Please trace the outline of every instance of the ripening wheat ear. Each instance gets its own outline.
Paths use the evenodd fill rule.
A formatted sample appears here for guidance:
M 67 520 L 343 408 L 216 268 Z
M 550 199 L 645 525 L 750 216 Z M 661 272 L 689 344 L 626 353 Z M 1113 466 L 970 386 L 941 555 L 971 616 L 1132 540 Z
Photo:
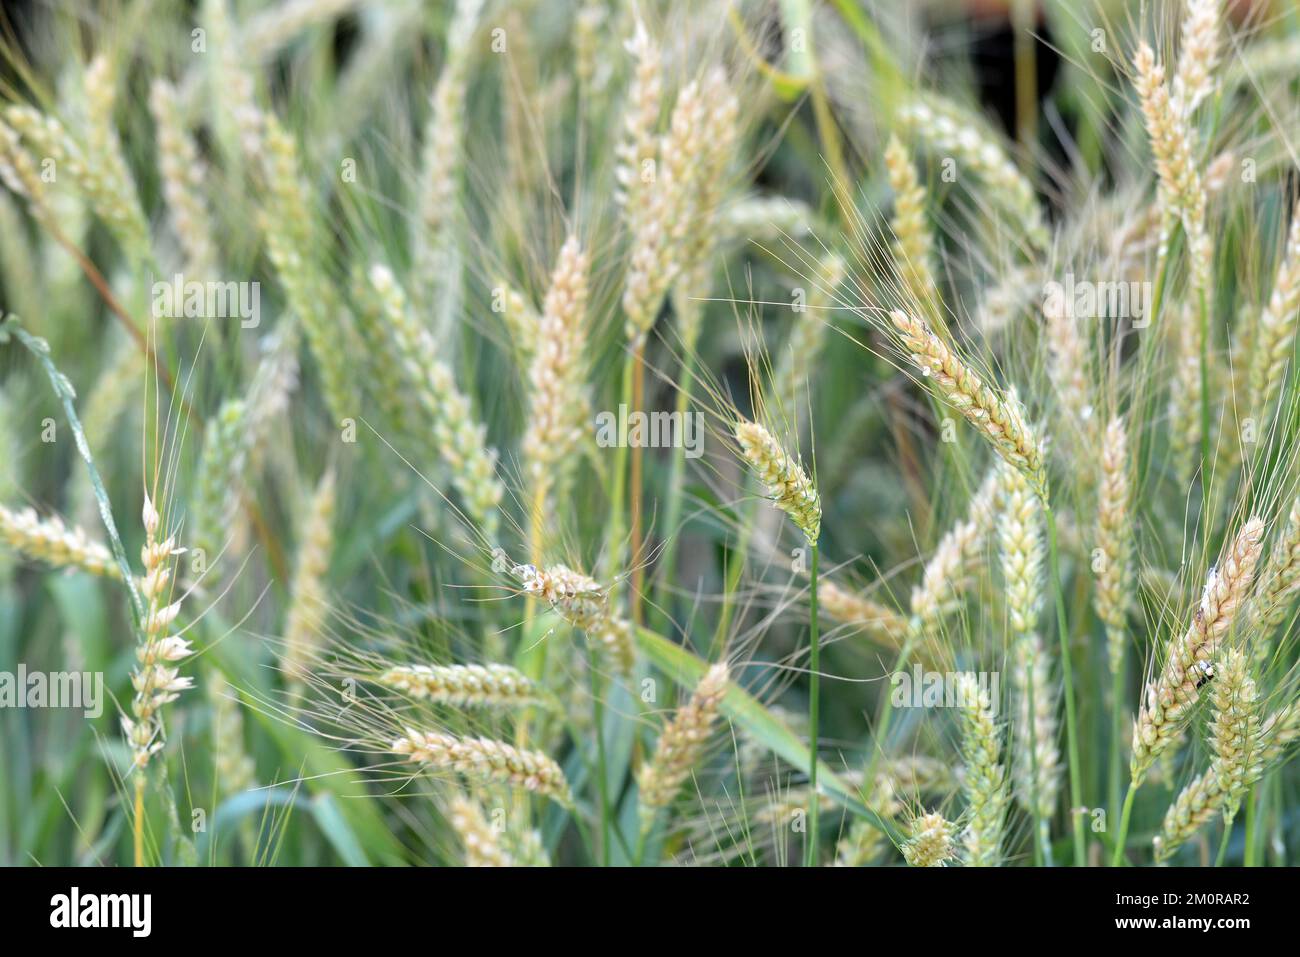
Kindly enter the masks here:
M 957 353 L 934 334 L 926 322 L 895 309 L 890 315 L 902 345 L 945 402 L 957 410 L 986 438 L 1001 457 L 1024 474 L 1034 492 L 1047 500 L 1047 478 L 1042 444 L 1026 423 L 1021 406 L 1014 396 L 1003 396 L 985 385 L 981 379 Z
M 1210 571 L 1193 622 L 1181 636 L 1169 643 L 1163 668 L 1156 680 L 1148 684 L 1133 730 L 1131 768 L 1132 787 L 1139 786 L 1154 761 L 1173 743 L 1199 698 L 1204 665 L 1214 660 L 1221 642 L 1228 632 L 1239 608 L 1248 595 L 1261 549 L 1264 526 L 1261 519 L 1253 517 L 1242 526 L 1223 558 L 1220 567 Z
M 214 562 L 224 543 L 239 503 L 239 488 L 244 476 L 248 450 L 247 439 L 249 434 L 245 403 L 238 399 L 225 401 L 216 414 L 206 425 L 194 496 L 190 504 L 193 531 L 190 537 L 193 548 L 203 550 L 208 563 Z
M 735 434 L 743 456 L 756 476 L 765 486 L 774 506 L 785 512 L 803 533 L 810 544 L 816 545 L 820 535 L 821 507 L 816 488 L 801 464 L 789 456 L 767 429 L 757 423 L 741 420 L 735 424 Z
M 917 817 L 912 823 L 909 840 L 903 845 L 902 852 L 908 864 L 914 867 L 943 867 L 954 855 L 953 838 L 955 829 L 952 823 L 945 819 L 941 813 L 931 812 Z
M 1253 331 L 1248 379 L 1247 414 L 1256 417 L 1257 427 L 1262 427 L 1283 385 L 1286 367 L 1292 355 L 1300 306 L 1300 201 L 1292 211 L 1292 220 L 1282 260 L 1277 270 L 1269 302 L 1259 315 Z
M 607 590 L 594 580 L 559 563 L 543 570 L 531 565 L 518 566 L 514 572 L 521 578 L 524 591 L 544 599 L 562 619 L 584 633 L 588 639 L 595 642 L 610 656 L 622 673 L 628 674 L 636 656 L 631 624 L 611 609 Z
M 1173 100 L 1180 112 L 1187 117 L 1213 90 L 1213 73 L 1218 64 L 1223 0 L 1188 0 L 1182 26 L 1178 68 L 1173 85 Z
M 142 771 L 153 755 L 162 748 L 164 731 L 161 710 L 164 705 L 176 700 L 180 692 L 194 687 L 192 678 L 180 676 L 176 664 L 189 657 L 193 650 L 185 638 L 168 633 L 179 614 L 181 602 L 167 603 L 173 583 L 174 559 L 186 551 L 176 545 L 174 538 L 159 539 L 161 517 L 147 494 L 142 513 L 146 537 L 141 553 L 143 570 L 139 591 L 146 604 L 136 651 L 137 665 L 131 678 L 135 693 L 132 702 L 132 718 L 121 718 L 123 730 L 131 749 L 135 768 Z
M 162 185 L 174 229 L 184 251 L 186 271 L 199 276 L 205 275 L 216 266 L 217 258 L 213 242 L 213 229 L 210 214 L 203 195 L 204 169 L 195 144 L 184 127 L 175 89 L 165 80 L 159 78 L 151 85 L 150 108 L 155 121 Z
M 589 406 L 585 389 L 586 369 L 585 365 L 587 285 L 588 260 L 575 237 L 570 237 L 561 249 L 534 339 L 536 346 L 529 372 L 529 420 L 522 444 L 527 472 L 539 496 L 545 497 L 552 488 L 563 488 L 577 455 Z
M 965 768 L 962 790 L 967 802 L 966 825 L 962 834 L 963 862 L 968 866 L 997 866 L 1000 862 L 1003 825 L 1008 799 L 1005 769 L 1000 763 L 1001 739 L 990 696 L 969 672 L 957 675 L 956 691 L 961 729 L 960 749 Z
M 404 735 L 392 741 L 389 750 L 396 754 L 406 756 L 409 761 L 435 770 L 454 771 L 474 781 L 504 783 L 546 796 L 569 808 L 573 802 L 568 783 L 558 764 L 542 752 L 518 748 L 506 743 L 480 737 L 458 738 L 452 735 L 407 728 Z
M 911 592 L 909 628 L 925 636 L 936 635 L 944 618 L 958 607 L 961 596 L 984 561 L 986 543 L 995 521 L 995 502 L 1001 483 L 1000 471 L 996 467 L 990 469 L 969 503 L 966 515 L 944 534 L 924 567 L 920 582 Z
M 1270 635 L 1287 617 L 1296 594 L 1300 589 L 1300 497 L 1292 503 L 1286 525 L 1273 547 L 1256 593 L 1251 600 L 1250 611 L 1252 625 L 1261 629 L 1257 637 L 1257 660 L 1262 663 L 1271 647 Z
M 720 662 L 710 667 L 698 684 L 689 702 L 678 710 L 662 731 L 652 758 L 642 768 L 638 776 L 639 796 L 643 829 L 649 827 L 658 811 L 670 804 L 700 759 L 717 720 L 720 705 L 728 687 L 729 674 L 726 662 Z
M 1043 828 L 1054 811 L 1059 784 L 1060 756 L 1057 747 L 1056 693 L 1050 682 L 1051 668 L 1037 625 L 1043 587 L 1044 525 L 1041 500 L 1032 492 L 1021 471 L 1004 464 L 1002 506 L 997 523 L 1013 664 L 1012 682 L 1017 694 L 1013 760 L 1017 800 L 1040 821 Z
M 465 848 L 465 867 L 510 867 L 515 865 L 515 861 L 502 845 L 502 832 L 494 828 L 487 820 L 478 802 L 459 794 L 449 801 L 447 820 Z
M 551 702 L 552 698 L 517 668 L 501 664 L 471 665 L 458 664 L 441 666 L 416 665 L 396 666 L 388 669 L 378 676 L 378 682 L 420 699 L 456 707 L 495 708 L 510 708 Z
M 412 315 L 404 291 L 389 268 L 378 263 L 370 269 L 370 280 L 383 305 L 384 316 L 402 359 L 403 369 L 423 412 L 430 420 L 438 451 L 450 470 L 453 481 L 485 538 L 492 541 L 498 521 L 497 507 L 504 493 L 496 474 L 495 453 L 486 446 L 486 428 L 473 417 L 469 401 L 457 386 L 451 368 L 438 357 L 436 344 L 430 331 L 419 324 Z
M 924 304 L 938 304 L 938 294 L 931 263 L 933 252 L 933 239 L 926 217 L 927 194 L 919 182 L 911 156 L 897 136 L 891 134 L 884 156 L 890 187 L 894 194 L 894 213 L 891 223 L 894 239 L 894 253 L 909 289 L 917 301 Z M 936 308 L 934 313 L 937 317 L 940 311 Z
M 1222 811 L 1226 827 L 1230 827 L 1244 793 L 1262 774 L 1257 688 L 1248 668 L 1248 655 L 1235 650 L 1226 654 L 1216 669 L 1212 698 L 1214 713 L 1209 729 L 1210 746 L 1213 756 L 1209 769 L 1185 787 L 1166 813 L 1160 833 L 1154 839 L 1156 861 L 1165 860 L 1218 812 Z
M 121 578 L 121 572 L 108 548 L 102 544 L 93 540 L 79 527 L 69 527 L 57 516 L 42 520 L 32 508 L 26 508 L 16 512 L 0 505 L 0 540 L 21 555 L 57 567 L 78 568 L 95 575 L 112 578 Z
M 633 37 L 624 45 L 635 60 L 634 74 L 624 105 L 624 137 L 616 148 L 618 189 L 615 194 L 616 201 L 625 208 L 630 219 L 639 216 L 644 197 L 642 175 L 647 163 L 652 163 L 656 155 L 655 130 L 658 124 L 662 83 L 662 56 L 658 45 L 653 42 L 643 22 L 638 17 Z
M 1133 540 L 1127 435 L 1123 420 L 1116 416 L 1107 424 L 1102 443 L 1097 526 L 1097 547 L 1100 551 L 1102 564 L 1097 574 L 1094 602 L 1098 616 L 1106 628 L 1109 664 L 1112 674 L 1117 674 L 1122 666 L 1127 637 L 1127 619 L 1132 599 L 1133 573 L 1132 566 Z
M 285 626 L 285 648 L 283 666 L 292 681 L 301 681 L 305 676 L 308 662 L 321 643 L 321 632 L 327 616 L 327 599 L 325 579 L 333 549 L 334 535 L 333 530 L 336 502 L 334 471 L 329 470 L 322 476 L 311 499 L 298 550 L 291 602 Z
M 1164 67 L 1156 62 L 1150 46 L 1143 41 L 1134 56 L 1135 86 L 1139 95 L 1159 179 L 1158 201 L 1162 216 L 1162 249 L 1167 247 L 1170 227 L 1175 218 L 1180 219 L 1186 232 L 1194 286 L 1208 299 L 1210 288 L 1213 248 L 1206 226 L 1206 195 L 1194 158 L 1196 152 L 1192 131 L 1172 100 L 1165 79 Z
M 1043 250 L 1048 244 L 1048 233 L 1043 221 L 1042 209 L 1035 195 L 1033 187 L 998 143 L 989 135 L 984 126 L 955 103 L 935 95 L 926 95 L 905 103 L 900 112 L 900 119 L 910 133 L 924 141 L 938 155 L 954 158 L 962 168 L 970 168 L 987 187 L 993 201 L 1012 215 L 1016 225 L 1033 247 Z

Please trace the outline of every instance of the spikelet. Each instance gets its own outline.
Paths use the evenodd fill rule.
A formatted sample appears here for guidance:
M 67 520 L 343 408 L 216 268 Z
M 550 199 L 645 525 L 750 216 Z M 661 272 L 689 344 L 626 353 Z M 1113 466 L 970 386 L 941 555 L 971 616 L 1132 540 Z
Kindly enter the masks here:
M 903 846 L 902 852 L 907 863 L 914 867 L 943 867 L 954 855 L 953 840 L 954 826 L 939 813 L 931 812 L 917 817 L 912 823 L 910 837 Z
M 388 267 L 377 264 L 370 269 L 370 283 L 383 302 L 386 321 L 396 343 L 408 381 L 416 391 L 416 398 L 432 426 L 438 452 L 446 463 L 469 512 L 488 541 L 494 537 L 498 519 L 497 509 L 504 492 L 496 475 L 495 453 L 486 446 L 486 429 L 474 419 L 469 401 L 457 387 L 450 367 L 437 357 L 437 347 L 430 331 L 417 323 L 410 311 L 405 294 Z
M 328 600 L 325 589 L 325 579 L 333 549 L 333 527 L 336 503 L 335 478 L 332 470 L 326 470 L 312 496 L 300 538 L 290 606 L 286 621 L 283 668 L 292 681 L 301 681 L 305 676 L 308 663 L 321 642 L 321 632 L 327 616 Z
M 817 491 L 801 464 L 789 456 L 767 429 L 757 423 L 741 420 L 735 424 L 735 433 L 743 456 L 756 476 L 765 486 L 774 506 L 789 515 L 811 545 L 816 545 L 820 534 L 821 506 Z
M 607 590 L 594 580 L 561 564 L 556 564 L 542 570 L 532 565 L 517 566 L 514 571 L 521 578 L 524 591 L 544 599 L 562 619 L 585 634 L 589 640 L 597 643 L 611 658 L 623 674 L 629 673 L 635 656 L 635 648 L 630 624 L 611 610 Z
M 1098 617 L 1106 627 L 1109 669 L 1114 675 L 1120 670 L 1127 641 L 1127 621 L 1132 602 L 1133 578 L 1133 547 L 1131 486 L 1126 429 L 1122 417 L 1111 418 L 1104 433 L 1101 454 L 1097 526 L 1097 546 L 1100 562 L 1096 572 L 1094 603 Z
M 933 239 L 926 217 L 927 194 L 924 188 L 920 185 L 912 159 L 906 148 L 896 135 L 891 134 L 884 156 L 890 187 L 894 195 L 894 213 L 891 222 L 894 255 L 911 294 L 917 302 L 926 306 L 938 303 L 938 294 L 932 267 Z
M 961 753 L 965 766 L 962 789 L 967 802 L 966 825 L 961 835 L 963 863 L 969 866 L 997 866 L 1000 862 L 1003 826 L 1008 797 L 1005 771 L 1000 762 L 1001 738 L 988 691 L 981 689 L 974 675 L 963 673 L 957 676 L 956 692 L 961 730 Z
M 32 508 L 15 511 L 0 505 L 0 540 L 22 556 L 62 568 L 77 568 L 98 576 L 120 579 L 120 570 L 108 548 L 102 544 L 94 541 L 79 527 L 70 528 L 57 516 L 42 520 Z
M 1213 73 L 1218 63 L 1223 0 L 1188 0 L 1182 27 L 1178 70 L 1173 83 L 1173 101 L 1184 116 L 1189 116 L 1213 89 Z
M 1043 508 L 1021 473 L 1007 464 L 1003 466 L 1003 506 L 997 523 L 1012 655 L 1012 683 L 1016 693 L 1016 717 L 1013 762 L 1017 801 L 1027 810 L 1041 818 L 1050 818 L 1054 810 L 1059 786 L 1059 753 L 1057 747 L 1056 694 L 1050 682 L 1051 668 L 1037 627 L 1043 582 Z
M 158 159 L 164 193 L 175 231 L 185 255 L 184 269 L 198 276 L 203 276 L 216 267 L 217 258 L 213 244 L 213 229 L 210 214 L 203 195 L 204 169 L 194 142 L 185 129 L 178 108 L 175 90 L 166 80 L 156 79 L 151 86 L 150 105 L 157 131 Z
M 909 133 L 924 140 L 934 153 L 955 159 L 960 168 L 968 168 L 983 182 L 994 202 L 1003 206 L 1031 245 L 1039 249 L 1047 247 L 1048 238 L 1042 212 L 1032 186 L 983 125 L 958 105 L 939 96 L 927 95 L 904 104 L 900 111 L 900 119 Z
M 725 661 L 711 666 L 697 685 L 689 702 L 680 708 L 666 725 L 661 733 L 653 755 L 638 774 L 639 796 L 643 829 L 648 828 L 657 812 L 671 804 L 683 784 L 699 762 L 718 717 L 719 708 L 728 686 L 729 673 Z
M 575 237 L 570 237 L 561 249 L 544 305 L 535 340 L 537 345 L 529 371 L 529 418 L 522 445 L 529 480 L 545 495 L 553 488 L 562 488 L 576 458 L 588 413 L 589 404 L 585 389 L 586 371 L 585 365 L 587 284 L 588 261 Z
M 1211 279 L 1212 245 L 1206 226 L 1206 194 L 1194 160 L 1195 150 L 1192 131 L 1172 100 L 1166 84 L 1164 67 L 1156 62 L 1150 46 L 1143 41 L 1134 56 L 1135 84 L 1140 99 L 1159 179 L 1158 199 L 1162 215 L 1162 249 L 1168 245 L 1170 227 L 1175 218 L 1180 219 L 1186 232 L 1194 287 L 1208 299 Z
M 1029 428 L 1020 405 L 1013 395 L 1004 397 L 985 385 L 978 375 L 922 321 L 896 309 L 890 315 L 905 347 L 924 376 L 933 382 L 942 399 L 972 423 L 1003 459 L 1023 472 L 1035 493 L 1047 500 L 1047 478 L 1042 445 Z
M 502 845 L 500 832 L 489 824 L 477 802 L 458 794 L 450 801 L 448 809 L 448 822 L 461 840 L 465 850 L 465 867 L 511 867 L 516 863 Z
M 136 652 L 137 665 L 132 674 L 132 684 L 135 691 L 131 704 L 132 717 L 121 717 L 122 728 L 132 753 L 134 768 L 143 771 L 152 756 L 163 747 L 165 734 L 161 710 L 163 706 L 176 700 L 181 692 L 193 688 L 193 679 L 179 675 L 177 664 L 194 653 L 188 641 L 179 635 L 168 633 L 179 614 L 181 601 L 166 603 L 171 594 L 175 558 L 186 550 L 176 546 L 174 538 L 158 539 L 162 519 L 146 493 L 142 513 L 146 536 L 141 555 L 144 575 L 140 583 L 140 592 L 145 603 Z
M 415 698 L 457 707 L 507 708 L 524 706 L 546 702 L 548 698 L 531 679 L 515 668 L 502 664 L 472 665 L 457 664 L 441 666 L 415 665 L 396 666 L 388 669 L 378 676 L 378 682 L 403 692 Z
M 1262 429 L 1284 381 L 1284 374 L 1292 353 L 1296 334 L 1297 315 L 1300 310 L 1300 202 L 1293 211 L 1283 258 L 1277 270 L 1269 302 L 1259 315 L 1252 337 L 1251 358 L 1248 374 L 1247 414 L 1255 417 L 1257 428 Z
M 392 742 L 389 749 L 392 753 L 405 756 L 408 761 L 436 770 L 456 772 L 472 781 L 507 784 L 548 797 L 565 806 L 573 806 L 568 782 L 558 764 L 542 752 L 517 748 L 507 743 L 480 737 L 456 737 L 452 735 L 407 728 L 405 734 Z
M 1245 792 L 1262 774 L 1257 693 L 1255 683 L 1249 673 L 1247 656 L 1239 651 L 1229 651 L 1215 673 L 1212 697 L 1214 713 L 1209 730 L 1213 758 L 1209 769 L 1186 787 L 1167 811 L 1160 834 L 1154 839 L 1156 860 L 1166 859 L 1217 813 L 1222 811 L 1226 826 L 1230 826 Z
M 1253 516 L 1241 527 L 1218 568 L 1211 569 L 1193 621 L 1184 634 L 1170 642 L 1163 667 L 1157 679 L 1147 684 L 1143 702 L 1134 725 L 1130 768 L 1133 787 L 1139 786 L 1152 764 L 1174 741 L 1200 695 L 1197 685 L 1203 679 L 1205 666 L 1214 660 L 1221 642 L 1228 632 L 1238 609 L 1249 594 L 1256 564 L 1262 548 L 1263 521 Z

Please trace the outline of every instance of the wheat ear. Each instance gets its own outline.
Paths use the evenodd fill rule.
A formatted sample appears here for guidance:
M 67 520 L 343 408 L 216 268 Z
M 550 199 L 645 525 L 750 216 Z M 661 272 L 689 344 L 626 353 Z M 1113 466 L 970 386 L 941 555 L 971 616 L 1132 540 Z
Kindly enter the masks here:
M 816 544 L 820 535 L 821 505 L 815 486 L 799 462 L 789 456 L 767 429 L 757 423 L 741 420 L 735 424 L 735 433 L 743 456 L 758 479 L 763 483 L 774 506 L 787 514 L 804 534 L 810 544 Z
M 326 578 L 334 540 L 333 528 L 336 506 L 335 476 L 332 470 L 327 470 L 320 480 L 311 498 L 300 541 L 289 609 L 285 625 L 284 668 L 292 680 L 301 681 L 305 677 L 308 663 L 321 644 L 321 635 L 328 613 Z
M 1278 267 L 1269 301 L 1260 314 L 1253 330 L 1250 362 L 1247 381 L 1248 393 L 1247 406 L 1248 414 L 1257 417 L 1257 426 L 1262 427 L 1264 418 L 1269 414 L 1285 378 L 1284 373 L 1291 356 L 1296 335 L 1297 315 L 1300 311 L 1300 202 L 1292 211 L 1292 219 L 1282 260 Z
M 961 752 L 965 768 L 962 788 L 967 804 L 966 825 L 962 833 L 963 861 L 969 866 L 997 866 L 1000 862 L 1003 826 L 1008 799 L 1005 769 L 1000 763 L 1001 739 L 988 691 L 981 689 L 973 674 L 963 673 L 957 676 L 956 690 L 961 728 Z
M 883 155 L 889 182 L 894 195 L 894 212 L 891 225 L 894 236 L 894 256 L 900 264 L 902 273 L 911 293 L 920 304 L 938 303 L 938 293 L 932 267 L 933 238 L 926 216 L 927 194 L 920 184 L 912 158 L 900 139 L 892 133 Z
M 969 503 L 966 515 L 944 534 L 924 567 L 919 584 L 913 588 L 910 598 L 910 613 L 914 629 L 927 636 L 936 634 L 944 618 L 957 608 L 976 571 L 984 562 L 987 539 L 994 525 L 996 499 L 1001 481 L 999 469 L 991 468 Z
M 176 90 L 166 80 L 156 79 L 151 87 L 149 103 L 157 131 L 159 164 L 164 194 L 174 229 L 184 251 L 186 270 L 197 275 L 204 275 L 215 267 L 217 261 L 211 217 L 203 195 L 204 169 L 194 142 L 185 129 L 177 102 Z
M 399 690 L 413 697 L 456 707 L 504 708 L 518 707 L 546 702 L 550 698 L 533 681 L 516 668 L 500 664 L 472 665 L 457 664 L 443 666 L 413 665 L 395 666 L 386 670 L 378 676 L 379 683 Z
M 559 563 L 543 570 L 531 565 L 520 566 L 514 571 L 521 577 L 524 591 L 544 599 L 560 617 L 595 642 L 609 655 L 621 672 L 629 673 L 635 654 L 631 625 L 610 608 L 608 591 L 594 580 Z
M 459 738 L 452 735 L 407 728 L 404 735 L 392 741 L 389 750 L 396 754 L 405 756 L 409 761 L 437 770 L 453 771 L 475 781 L 504 783 L 548 797 L 565 806 L 572 806 L 572 796 L 563 772 L 553 759 L 540 752 L 518 748 L 506 743 L 480 737 Z
M 1253 516 L 1241 527 L 1224 556 L 1219 568 L 1211 569 L 1192 623 L 1184 633 L 1168 645 L 1164 664 L 1158 678 L 1146 686 L 1143 703 L 1134 725 L 1130 769 L 1133 788 L 1139 786 L 1151 765 L 1174 740 L 1200 696 L 1199 687 L 1205 665 L 1215 660 L 1220 643 L 1229 631 L 1238 609 L 1249 593 L 1261 548 L 1264 526 L 1261 519 Z
M 1188 0 L 1182 27 L 1178 69 L 1173 83 L 1173 98 L 1183 116 L 1190 115 L 1213 90 L 1212 75 L 1218 63 L 1223 0 Z
M 447 820 L 465 848 L 465 866 L 470 867 L 510 867 L 515 865 L 515 861 L 502 844 L 500 831 L 489 824 L 479 804 L 470 798 L 458 795 L 449 802 Z
M 77 568 L 98 576 L 120 579 L 121 573 L 109 549 L 101 543 L 94 541 L 79 527 L 68 527 L 57 515 L 42 520 L 34 509 L 28 508 L 16 511 L 0 505 L 0 539 L 20 555 L 60 568 Z
M 954 855 L 953 841 L 955 826 L 936 811 L 918 816 L 912 823 L 909 837 L 902 847 L 902 852 L 907 863 L 914 867 L 943 867 Z
M 657 812 L 670 804 L 701 758 L 718 717 L 719 708 L 728 686 L 729 672 L 724 661 L 710 667 L 694 690 L 691 699 L 674 714 L 661 733 L 653 755 L 638 774 L 639 796 L 643 828 L 648 828 Z
M 1285 528 L 1273 546 L 1256 594 L 1251 600 L 1251 612 L 1262 632 L 1259 636 L 1259 651 L 1262 656 L 1269 647 L 1268 636 L 1287 618 L 1293 600 L 1300 587 L 1300 497 L 1292 503 Z
M 1130 513 L 1132 505 L 1126 428 L 1122 418 L 1114 417 L 1107 425 L 1102 441 L 1097 524 L 1097 548 L 1100 552 L 1094 597 L 1096 611 L 1106 630 L 1109 663 L 1112 674 L 1118 673 L 1122 665 L 1127 638 L 1127 620 L 1132 601 L 1133 570 L 1132 566 L 1133 538 Z

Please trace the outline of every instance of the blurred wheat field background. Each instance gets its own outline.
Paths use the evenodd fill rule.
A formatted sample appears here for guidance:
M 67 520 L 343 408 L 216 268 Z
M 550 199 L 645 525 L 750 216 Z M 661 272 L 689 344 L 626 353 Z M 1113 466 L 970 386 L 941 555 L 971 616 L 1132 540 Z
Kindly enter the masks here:
M 892 3 L 869 0 L 389 0 L 204 0 L 20 6 L 6 12 L 0 140 L 0 863 L 101 865 L 812 866 L 1290 865 L 1300 849 L 1298 802 L 1300 510 L 1295 332 L 1300 316 L 1300 10 L 1286 2 Z

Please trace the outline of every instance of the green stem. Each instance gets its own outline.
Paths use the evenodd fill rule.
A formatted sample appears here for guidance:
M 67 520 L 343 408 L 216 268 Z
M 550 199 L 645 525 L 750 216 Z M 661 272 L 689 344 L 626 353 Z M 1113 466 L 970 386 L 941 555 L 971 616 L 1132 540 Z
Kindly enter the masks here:
M 1233 817 L 1225 815 L 1223 825 L 1223 832 L 1214 864 L 1215 868 L 1223 866 L 1232 831 L 1233 821 Z
M 1252 786 L 1246 799 L 1245 836 L 1245 845 L 1243 861 L 1243 866 L 1250 867 L 1257 866 L 1258 862 L 1256 841 L 1258 824 L 1257 804 L 1258 800 L 1258 788 Z
M 665 632 L 672 617 L 672 599 L 670 591 L 674 583 L 679 545 L 682 504 L 684 496 L 685 466 L 685 447 L 675 448 L 670 471 L 668 498 L 666 507 L 664 527 L 667 538 L 662 564 L 661 584 L 658 590 L 657 604 L 659 609 L 655 628 Z M 683 420 L 689 408 L 693 384 L 695 357 L 693 343 L 688 343 L 683 361 L 682 384 L 677 392 L 676 409 Z
M 1118 867 L 1124 863 L 1124 853 L 1134 799 L 1137 791 L 1137 786 L 1130 780 L 1124 801 L 1120 821 L 1120 827 L 1114 847 L 1112 866 Z
M 603 690 L 600 686 L 600 671 L 594 644 L 588 640 L 588 668 L 593 705 L 593 721 L 596 737 L 599 805 L 600 815 L 600 857 L 602 866 L 609 866 L 610 830 L 610 813 L 608 793 L 608 778 L 604 728 Z
M 1077 733 L 1075 701 L 1069 636 L 1066 619 L 1064 598 L 1060 575 L 1056 520 L 1053 508 L 1045 500 L 1044 505 L 1048 524 L 1049 568 L 1056 609 L 1062 671 L 1063 690 L 1066 712 L 1070 796 L 1071 804 L 1069 811 L 1073 830 L 1075 866 L 1083 866 L 1086 859 L 1086 837 L 1081 810 L 1082 806 L 1081 773 Z
M 1111 706 L 1112 718 L 1109 769 L 1109 796 L 1108 805 L 1112 815 L 1118 812 L 1120 807 L 1123 769 L 1122 761 L 1124 729 L 1126 714 L 1122 706 L 1124 686 L 1124 662 L 1122 658 L 1112 675 L 1112 699 Z
M 809 716 L 810 753 L 809 766 L 809 782 L 810 804 L 808 815 L 809 824 L 806 842 L 806 866 L 815 867 L 818 862 L 818 829 L 819 797 L 817 787 L 817 778 L 819 743 L 819 677 L 820 659 L 818 620 L 818 581 L 819 549 L 817 543 L 812 543 L 810 561 L 811 594 L 810 621 L 810 689 Z

